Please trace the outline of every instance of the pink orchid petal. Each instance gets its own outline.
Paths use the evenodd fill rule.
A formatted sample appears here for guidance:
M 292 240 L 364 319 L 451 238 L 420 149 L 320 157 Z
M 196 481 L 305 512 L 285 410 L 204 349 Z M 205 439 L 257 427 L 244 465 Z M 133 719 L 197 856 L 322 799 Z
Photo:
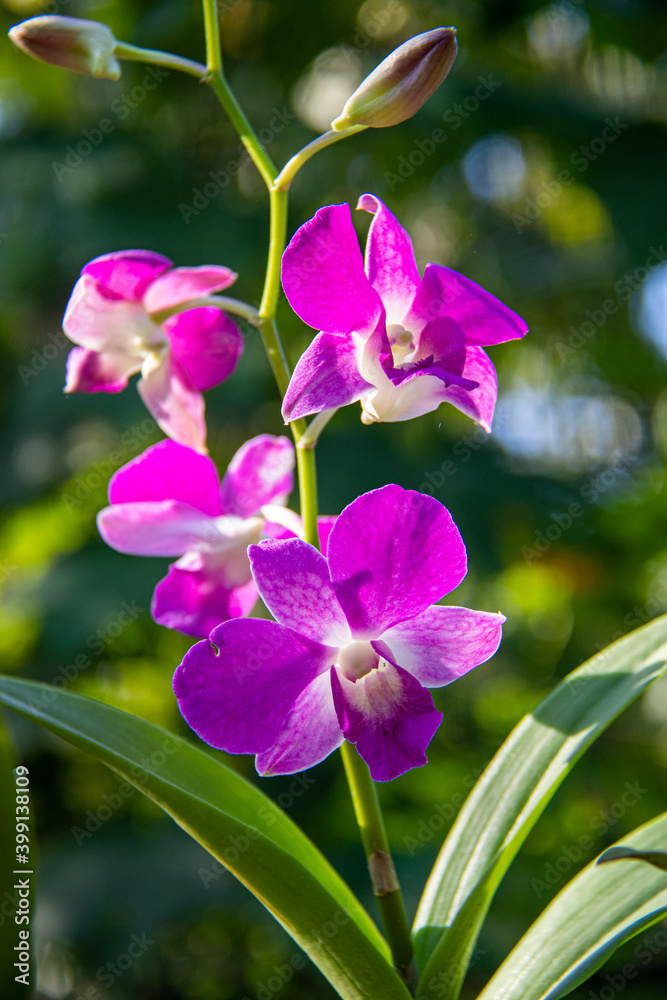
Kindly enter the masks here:
M 179 556 L 189 551 L 204 548 L 210 548 L 220 541 L 220 535 L 212 518 L 186 504 L 170 500 L 115 504 L 102 509 L 97 516 L 97 524 L 100 534 L 106 543 L 118 551 L 128 554 L 148 556 Z
M 366 273 L 373 287 L 379 294 L 386 312 L 388 324 L 401 324 L 409 310 L 421 281 L 415 260 L 412 243 L 407 233 L 395 217 L 378 198 L 370 194 L 363 194 L 356 207 L 371 213 L 374 217 L 369 230 L 366 247 L 365 262 Z
M 442 714 L 434 708 L 431 695 L 407 672 L 390 664 L 386 664 L 354 682 L 350 681 L 335 668 L 331 670 L 333 697 L 340 726 L 346 739 L 355 744 L 359 754 L 367 762 L 374 781 L 390 781 L 411 769 L 428 763 L 424 753 L 442 720 Z
M 294 702 L 308 685 L 331 664 L 333 650 L 305 638 L 271 621 L 241 618 L 228 621 L 214 629 L 209 640 L 198 643 L 189 650 L 174 676 L 174 689 L 181 713 L 194 731 L 209 745 L 235 753 L 261 753 L 270 749 L 280 737 Z
M 163 272 L 172 265 L 172 261 L 160 254 L 143 250 L 131 250 L 110 253 L 95 258 L 84 267 L 81 273 L 94 279 L 103 294 L 112 299 L 123 299 L 127 301 L 139 301 L 150 284 Z
M 136 386 L 146 406 L 164 432 L 175 441 L 202 453 L 206 452 L 206 427 L 204 417 L 204 402 L 201 394 L 193 389 L 186 374 L 176 361 L 166 353 L 158 360 L 152 355 L 142 367 L 142 377 Z
M 330 677 L 325 672 L 315 679 L 298 697 L 292 707 L 277 741 L 271 748 L 257 756 L 256 765 L 258 773 L 264 776 L 280 774 L 290 774 L 310 768 L 321 762 L 342 744 L 343 739 L 333 702 Z
M 249 615 L 257 601 L 258 596 L 256 587 L 250 576 L 249 563 L 247 569 L 248 579 L 247 583 L 230 586 L 221 574 L 215 560 L 203 553 L 189 552 L 169 568 L 168 574 L 155 588 L 151 609 L 154 620 L 159 624 L 201 638 L 208 636 L 213 629 L 224 621 Z
M 386 631 L 380 639 L 372 643 L 376 651 L 407 671 L 426 687 L 439 687 L 450 683 L 492 657 L 500 644 L 504 615 L 470 610 L 463 607 L 449 607 L 436 605 L 428 608 L 416 617 L 396 624 Z
M 210 458 L 171 440 L 164 440 L 152 446 L 114 473 L 109 483 L 109 503 L 115 505 L 140 501 L 179 501 L 213 517 L 221 516 L 223 509 L 219 494 L 219 480 L 215 464 Z
M 523 337 L 528 329 L 524 320 L 495 297 L 469 278 L 449 268 L 435 264 L 427 264 L 423 279 L 405 323 L 408 328 L 418 331 L 430 321 L 440 316 L 449 316 L 464 329 L 467 345 L 489 345 Z
M 478 388 L 469 391 L 452 385 L 443 392 L 443 399 L 451 404 L 473 419 L 486 431 L 490 433 L 498 389 L 496 371 L 491 360 L 481 347 L 467 347 L 466 360 L 463 371 L 465 377 L 478 382 Z
M 327 556 L 329 538 L 333 527 L 337 519 L 337 515 L 323 515 L 318 518 L 318 533 L 321 551 L 323 555 Z
M 243 348 L 243 339 L 237 327 L 225 314 L 215 307 L 198 307 L 168 319 L 163 325 L 168 337 L 173 358 L 181 365 L 193 387 L 199 391 L 205 391 L 225 380 L 235 368 Z
M 339 333 L 372 330 L 382 309 L 380 299 L 365 275 L 363 261 L 348 204 L 321 207 L 314 217 L 299 228 L 284 253 L 282 267 L 283 287 L 291 306 L 304 322 L 318 330 Z
M 140 303 L 121 299 L 110 299 L 101 294 L 99 287 L 90 276 L 84 275 L 75 285 L 63 318 L 63 329 L 68 338 L 75 343 L 92 350 L 114 351 L 142 359 L 148 345 L 155 344 L 164 339 L 163 331 L 151 321 Z
M 266 540 L 248 550 L 253 577 L 266 606 L 279 623 L 325 645 L 340 645 L 350 641 L 350 632 L 343 613 L 332 588 L 326 560 L 314 547 L 299 539 Z
M 223 266 L 209 265 L 197 267 L 176 267 L 160 275 L 151 283 L 143 297 L 143 303 L 148 313 L 155 313 L 210 294 L 225 289 L 235 282 L 238 274 Z
M 283 506 L 293 488 L 293 473 L 295 462 L 294 447 L 287 437 L 263 434 L 249 440 L 237 451 L 229 464 L 220 489 L 221 501 L 225 512 L 243 517 L 247 517 L 257 513 L 262 507 L 268 504 Z
M 427 324 L 418 336 L 418 342 L 417 357 L 422 358 L 432 356 L 436 364 L 447 371 L 461 375 L 466 359 L 466 338 L 463 329 L 450 317 L 440 317 Z
M 466 550 L 459 532 L 446 508 L 431 497 L 392 484 L 359 496 L 339 516 L 330 534 L 327 558 L 333 587 L 355 638 L 377 638 L 392 625 L 418 614 L 459 585 L 467 570 Z
M 141 360 L 121 352 L 106 351 L 102 352 L 93 351 L 82 347 L 75 347 L 69 353 L 67 360 L 65 392 L 105 392 L 109 393 L 118 392 L 126 387 L 129 376 L 139 371 L 141 367 Z
M 282 411 L 285 422 L 290 421 L 331 408 L 346 405 L 359 399 L 373 386 L 360 374 L 357 358 L 360 349 L 355 336 L 340 336 L 328 333 L 319 333 L 297 363 L 284 398 Z
M 303 526 L 301 517 L 289 508 L 271 505 L 266 505 L 261 508 L 260 515 L 266 518 L 261 538 L 275 540 L 291 538 L 303 538 Z

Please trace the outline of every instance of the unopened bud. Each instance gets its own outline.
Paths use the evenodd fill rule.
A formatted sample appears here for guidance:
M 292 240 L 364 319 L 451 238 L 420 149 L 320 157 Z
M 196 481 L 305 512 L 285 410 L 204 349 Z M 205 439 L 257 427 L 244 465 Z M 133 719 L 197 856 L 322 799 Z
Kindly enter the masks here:
M 435 29 L 410 39 L 393 51 L 362 83 L 347 101 L 341 114 L 331 123 L 332 130 L 341 131 L 353 125 L 384 127 L 397 124 L 413 116 L 442 83 L 452 66 L 457 54 L 456 28 L 448 27 Z
M 20 23 L 9 30 L 9 36 L 13 43 L 33 58 L 97 78 L 120 79 L 121 67 L 113 54 L 116 41 L 112 32 L 105 24 L 89 20 L 60 16 L 39 16 Z

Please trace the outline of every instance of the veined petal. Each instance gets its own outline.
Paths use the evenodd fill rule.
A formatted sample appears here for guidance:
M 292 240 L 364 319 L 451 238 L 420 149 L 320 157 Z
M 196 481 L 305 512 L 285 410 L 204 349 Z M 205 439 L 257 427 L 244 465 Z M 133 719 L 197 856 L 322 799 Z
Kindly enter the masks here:
M 331 671 L 333 697 L 340 725 L 346 739 L 355 744 L 358 752 L 368 765 L 373 779 L 377 781 L 389 781 L 411 769 L 427 763 L 425 751 L 442 720 L 442 714 L 435 709 L 429 692 L 405 671 L 388 662 L 354 682 L 347 680 L 335 667 Z
M 252 573 L 263 601 L 279 623 L 312 639 L 335 647 L 351 640 L 350 633 L 343 613 L 331 585 L 326 559 L 312 546 L 300 539 L 266 540 L 248 550 Z
M 257 619 L 234 619 L 219 626 L 210 634 L 210 641 L 199 642 L 189 650 L 174 676 L 174 689 L 181 713 L 194 731 L 209 745 L 234 753 L 261 753 L 274 746 L 285 726 L 285 720 L 299 695 L 331 664 L 333 650 L 311 641 L 273 622 Z
M 247 582 L 231 585 L 220 571 L 219 561 L 204 553 L 189 552 L 170 567 L 166 577 L 158 583 L 154 591 L 151 610 L 154 620 L 163 626 L 201 638 L 208 636 L 213 629 L 224 621 L 249 615 L 257 601 L 258 595 L 256 587 L 250 576 L 250 569 L 246 556 Z
M 229 317 L 215 307 L 198 307 L 169 318 L 163 325 L 169 340 L 172 356 L 181 365 L 193 387 L 199 391 L 205 391 L 225 380 L 233 371 L 242 352 L 243 340 L 239 330 Z
M 92 350 L 101 351 L 114 351 L 141 359 L 151 345 L 156 345 L 165 338 L 162 330 L 151 321 L 141 303 L 105 296 L 91 276 L 85 275 L 77 281 L 67 305 L 63 321 L 63 329 L 68 338 L 75 343 Z
M 440 369 L 424 369 L 406 375 L 399 384 L 395 385 L 389 378 L 377 393 L 362 400 L 363 413 L 361 418 L 366 424 L 378 421 L 387 422 L 396 422 L 414 418 L 437 409 L 442 402 L 448 400 L 452 387 L 452 382 L 461 381 L 457 376 L 451 376 L 451 380 L 446 378 L 446 374 Z M 470 390 L 456 386 L 458 392 L 462 394 Z
M 143 297 L 144 306 L 149 313 L 155 313 L 224 289 L 235 282 L 238 274 L 223 266 L 210 265 L 197 267 L 177 267 L 161 274 L 149 285 Z
M 142 365 L 142 377 L 136 386 L 146 406 L 164 432 L 175 441 L 202 453 L 206 452 L 206 427 L 204 417 L 204 402 L 201 394 L 194 389 L 182 367 L 166 351 L 159 354 L 152 353 Z
M 75 347 L 69 353 L 67 361 L 65 392 L 118 392 L 126 387 L 129 376 L 139 371 L 141 367 L 142 359 L 124 353 L 109 350 L 100 352 L 81 347 Z
M 141 501 L 179 501 L 213 517 L 221 516 L 223 509 L 219 494 L 219 480 L 215 464 L 210 458 L 171 440 L 164 440 L 152 446 L 114 473 L 109 483 L 109 504 L 119 504 Z
M 485 431 L 490 432 L 497 395 L 497 376 L 492 361 L 481 347 L 467 347 L 466 352 L 466 360 L 462 375 L 477 382 L 479 387 L 471 390 L 461 388 L 454 385 L 447 387 L 443 394 L 443 399 L 450 403 L 477 422 Z
M 524 320 L 495 297 L 469 278 L 449 268 L 435 264 L 427 264 L 423 279 L 405 323 L 411 329 L 418 330 L 431 320 L 444 315 L 452 317 L 465 331 L 467 345 L 489 345 L 523 337 L 528 329 Z
M 412 243 L 406 231 L 381 200 L 370 194 L 363 194 L 356 207 L 374 215 L 368 234 L 365 257 L 365 269 L 372 286 L 378 293 L 382 301 L 389 325 L 400 324 L 408 312 L 420 284 L 420 279 L 415 260 Z
M 297 363 L 284 398 L 282 411 L 285 422 L 290 421 L 331 408 L 343 406 L 356 401 L 373 386 L 360 375 L 357 358 L 360 348 L 357 336 L 339 336 L 329 333 L 320 333 L 314 339 Z
M 471 610 L 463 607 L 449 607 L 437 605 L 427 609 L 415 618 L 399 623 L 388 630 L 372 645 L 381 656 L 389 656 L 392 663 L 399 664 L 426 687 L 439 687 L 450 683 L 493 656 L 500 644 L 504 615 Z
M 375 639 L 394 624 L 417 615 L 459 585 L 467 570 L 466 550 L 458 530 L 446 508 L 432 497 L 394 485 L 388 485 L 358 497 L 339 516 L 330 534 L 327 558 L 334 590 L 345 613 L 354 637 Z
M 322 673 L 298 697 L 292 707 L 277 741 L 270 749 L 257 756 L 256 765 L 258 773 L 264 776 L 280 774 L 289 774 L 305 770 L 318 764 L 343 743 L 343 737 L 334 706 L 329 673 Z
M 89 262 L 82 270 L 81 274 L 89 276 L 95 280 L 102 294 L 111 299 L 123 299 L 127 301 L 139 301 L 150 284 L 163 272 L 172 265 L 172 261 L 158 253 L 142 250 L 131 250 L 110 253 L 98 257 Z
M 283 286 L 290 305 L 303 321 L 316 329 L 328 332 L 345 333 L 372 330 L 382 309 L 380 299 L 366 276 L 357 237 L 352 223 L 349 205 L 343 204 L 320 208 L 315 216 L 298 229 L 283 255 L 282 270 Z
M 245 517 L 255 514 L 266 504 L 283 506 L 293 488 L 293 471 L 295 463 L 294 447 L 288 438 L 264 434 L 253 438 L 243 444 L 233 457 L 222 480 L 221 491 L 221 501 L 225 512 Z
M 214 519 L 186 504 L 171 500 L 116 504 L 105 508 L 97 514 L 97 526 L 104 541 L 118 551 L 128 554 L 151 556 L 179 556 L 189 551 L 202 548 L 210 549 L 221 540 Z

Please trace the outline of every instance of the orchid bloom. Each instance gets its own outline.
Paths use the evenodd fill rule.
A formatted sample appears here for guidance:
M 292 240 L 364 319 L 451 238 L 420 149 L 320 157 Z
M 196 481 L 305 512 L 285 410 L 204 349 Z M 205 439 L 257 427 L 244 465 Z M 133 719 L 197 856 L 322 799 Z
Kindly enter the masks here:
M 250 619 L 227 621 L 213 630 L 208 640 L 194 644 L 175 673 L 174 686 L 181 713 L 192 728 L 206 743 L 233 753 L 254 753 L 259 774 L 285 774 L 311 768 L 347 740 L 355 744 L 375 780 L 389 780 L 426 763 L 425 751 L 442 718 L 426 688 L 445 686 L 492 656 L 500 642 L 502 615 L 431 604 L 459 585 L 466 573 L 466 548 L 448 511 L 434 498 L 392 484 L 358 497 L 337 518 L 329 537 L 326 557 L 300 539 L 264 541 L 250 547 L 250 563 L 259 594 L 277 621 Z
M 283 257 L 282 280 L 289 303 L 304 322 L 320 331 L 297 364 L 283 403 L 283 417 L 289 421 L 361 400 L 363 422 L 407 420 L 435 409 L 446 400 L 489 431 L 497 394 L 496 370 L 482 347 L 521 337 L 528 331 L 523 319 L 470 279 L 447 267 L 429 263 L 420 279 L 410 237 L 378 197 L 365 193 L 357 206 L 373 215 L 363 263 L 348 204 L 323 207 L 296 232 Z
M 181 444 L 206 452 L 203 392 L 226 379 L 234 369 L 242 349 L 242 336 L 233 322 L 215 306 L 202 306 L 180 311 L 185 304 L 232 285 L 237 275 L 224 266 L 174 268 L 167 257 L 143 249 L 106 254 L 86 264 L 68 302 L 63 322 L 64 333 L 77 345 L 69 354 L 65 392 L 118 392 L 125 388 L 130 375 L 141 372 L 138 389 L 145 404 L 163 431 Z
M 157 623 L 202 638 L 224 620 L 248 615 L 257 601 L 257 589 L 251 576 L 246 547 L 264 537 L 300 534 L 300 518 L 284 507 L 293 484 L 294 450 L 288 438 L 260 435 L 245 443 L 234 456 L 221 483 L 213 460 L 169 439 L 152 446 L 115 473 L 109 483 L 109 505 L 98 514 L 98 528 L 105 542 L 122 553 L 151 556 L 181 556 L 154 590 L 151 612 Z

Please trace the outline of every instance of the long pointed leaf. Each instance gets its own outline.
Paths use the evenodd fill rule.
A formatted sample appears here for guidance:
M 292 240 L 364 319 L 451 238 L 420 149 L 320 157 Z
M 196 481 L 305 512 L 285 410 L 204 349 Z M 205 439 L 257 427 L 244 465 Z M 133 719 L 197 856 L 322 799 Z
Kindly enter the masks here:
M 515 728 L 473 788 L 443 846 L 425 888 L 414 924 L 417 957 L 424 969 L 419 988 L 420 995 L 456 1000 L 479 931 L 498 885 L 519 848 L 559 786 L 584 751 L 637 696 L 667 668 L 667 616 L 663 616 L 608 647 L 569 675 Z M 450 969 L 458 970 L 456 976 L 442 975 Z
M 407 1000 L 409 993 L 388 961 L 385 942 L 353 894 L 304 833 L 266 796 L 246 780 L 198 748 L 152 724 L 94 700 L 33 682 L 0 676 L 0 702 L 35 721 L 104 762 L 157 804 L 238 878 L 259 898 L 346 1000 L 363 1000 L 374 996 Z
M 478 1000 L 559 1000 L 589 978 L 621 944 L 658 920 L 667 912 L 667 874 L 650 867 L 641 861 L 634 860 L 602 865 L 592 861 L 553 900 L 506 959 L 479 996 Z M 664 846 L 667 841 L 667 814 L 663 814 L 622 839 L 619 845 L 644 852 Z

